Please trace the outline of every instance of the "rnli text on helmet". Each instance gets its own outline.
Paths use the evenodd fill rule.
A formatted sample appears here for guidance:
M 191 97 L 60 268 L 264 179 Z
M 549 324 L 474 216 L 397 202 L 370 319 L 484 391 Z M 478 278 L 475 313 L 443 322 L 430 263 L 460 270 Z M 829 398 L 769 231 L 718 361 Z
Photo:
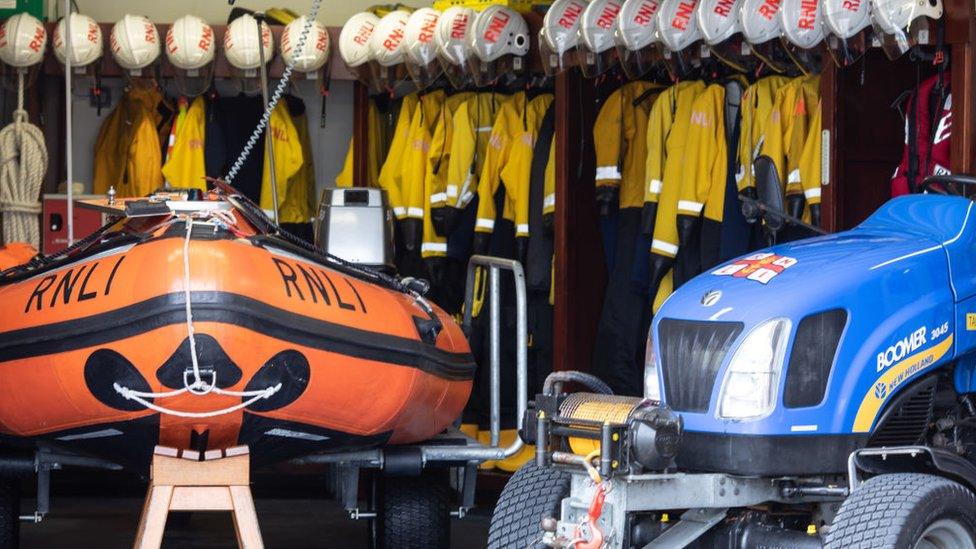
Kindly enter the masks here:
M 802 0 L 800 6 L 800 15 L 797 26 L 801 29 L 810 30 L 814 29 L 818 7 L 818 0 Z
M 675 28 L 683 31 L 687 29 L 688 24 L 692 17 L 698 0 L 689 0 L 680 3 L 671 24 Z
M 396 50 L 398 48 L 404 37 L 404 31 L 402 27 L 395 27 L 383 42 L 384 48 L 391 52 Z
M 370 38 L 374 30 L 375 26 L 372 22 L 366 21 L 359 28 L 356 35 L 352 38 L 354 42 L 362 46 L 367 46 L 370 40 Z
M 205 51 L 210 50 L 213 39 L 214 33 L 211 27 L 207 26 L 202 29 L 200 41 L 198 43 L 198 48 Z M 173 34 L 167 32 L 166 40 L 165 40 L 168 53 L 175 53 L 178 48 Z
M 891 345 L 884 352 L 877 354 L 877 371 L 880 372 L 916 350 L 927 342 L 926 339 L 927 328 L 923 326 L 911 334 Z
M 597 26 L 604 29 L 610 29 L 612 28 L 616 18 L 621 9 L 621 5 L 609 1 L 596 22 Z
M 715 14 L 726 18 L 730 16 L 731 12 L 735 5 L 735 0 L 719 0 L 714 7 L 713 11 Z
M 573 3 L 567 7 L 558 21 L 558 24 L 565 29 L 572 29 L 585 9 L 585 5 Z
M 451 38 L 457 40 L 463 39 L 465 36 L 469 18 L 467 13 L 463 12 L 459 12 L 454 17 L 451 24 Z
M 781 0 L 767 0 L 759 7 L 759 14 L 768 20 L 772 21 L 776 14 L 780 8 L 781 4 Z
M 641 26 L 645 26 L 650 25 L 653 21 L 653 19 L 659 8 L 660 4 L 656 2 L 643 2 L 634 17 L 634 22 Z
M 429 43 L 433 38 L 439 17 L 439 13 L 429 13 L 425 15 L 421 31 L 417 39 L 419 43 Z
M 490 43 L 496 43 L 501 36 L 502 32 L 511 18 L 506 12 L 500 12 L 494 16 L 484 34 L 484 39 Z

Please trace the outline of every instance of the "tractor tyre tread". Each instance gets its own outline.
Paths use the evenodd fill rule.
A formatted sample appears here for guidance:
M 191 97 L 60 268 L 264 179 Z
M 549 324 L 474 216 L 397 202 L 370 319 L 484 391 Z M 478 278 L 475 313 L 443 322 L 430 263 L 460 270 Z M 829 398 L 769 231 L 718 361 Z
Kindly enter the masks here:
M 415 548 L 446 549 L 450 547 L 451 518 L 450 513 L 451 489 L 447 484 L 430 477 L 391 477 L 383 479 L 381 491 L 377 533 L 380 538 L 377 545 L 383 549 L 410 549 Z
M 866 549 L 911 547 L 927 526 L 938 519 L 948 517 L 958 520 L 967 527 L 971 533 L 976 533 L 976 498 L 972 492 L 960 484 L 949 479 L 933 475 L 917 473 L 880 474 L 866 481 L 844 501 L 826 535 L 825 549 Z

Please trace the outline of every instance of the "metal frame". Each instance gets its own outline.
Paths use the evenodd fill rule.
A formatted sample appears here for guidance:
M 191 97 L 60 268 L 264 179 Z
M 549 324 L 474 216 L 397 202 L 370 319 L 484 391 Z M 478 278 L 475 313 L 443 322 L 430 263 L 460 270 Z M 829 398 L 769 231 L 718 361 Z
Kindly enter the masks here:
M 471 258 L 467 270 L 463 330 L 469 337 L 472 332 L 473 308 L 479 270 L 487 275 L 487 299 L 489 304 L 490 442 L 487 446 L 453 428 L 424 443 L 344 453 L 311 455 L 292 460 L 294 464 L 305 465 L 313 464 L 333 466 L 336 474 L 335 496 L 354 519 L 375 518 L 376 512 L 359 510 L 359 474 L 361 469 L 381 470 L 390 474 L 417 474 L 426 467 L 449 467 L 454 474 L 453 481 L 460 495 L 459 508 L 451 514 L 462 518 L 474 504 L 477 465 L 483 461 L 504 459 L 516 454 L 524 446 L 520 437 L 507 447 L 500 447 L 501 403 L 501 271 L 511 271 L 514 281 L 516 300 L 517 361 L 516 366 L 517 397 L 516 424 L 521 431 L 528 404 L 528 356 L 527 292 L 523 267 L 518 261 L 494 257 L 476 255 Z

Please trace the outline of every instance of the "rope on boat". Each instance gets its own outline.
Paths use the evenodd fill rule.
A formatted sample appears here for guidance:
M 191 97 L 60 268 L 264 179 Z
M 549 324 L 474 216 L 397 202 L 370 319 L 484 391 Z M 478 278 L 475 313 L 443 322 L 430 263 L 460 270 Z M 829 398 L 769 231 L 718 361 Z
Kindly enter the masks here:
M 217 371 L 208 371 L 210 382 L 204 381 L 197 352 L 192 313 L 192 302 L 190 268 L 190 246 L 192 230 L 195 223 L 193 214 L 182 215 L 186 228 L 183 244 L 183 266 L 185 313 L 190 355 L 192 370 L 184 372 L 184 388 L 163 392 L 149 392 L 137 391 L 114 382 L 113 387 L 124 399 L 134 401 L 149 409 L 162 413 L 179 417 L 192 418 L 207 418 L 234 412 L 243 409 L 260 400 L 269 398 L 281 389 L 281 383 L 260 390 L 242 391 L 225 390 L 217 387 Z M 187 412 L 164 407 L 153 403 L 150 399 L 160 399 L 178 396 L 187 393 L 197 396 L 204 396 L 212 393 L 221 395 L 248 399 L 240 403 L 223 409 L 206 412 Z M 215 221 L 222 224 L 228 220 L 217 215 Z M 211 218 L 216 216 L 204 214 Z

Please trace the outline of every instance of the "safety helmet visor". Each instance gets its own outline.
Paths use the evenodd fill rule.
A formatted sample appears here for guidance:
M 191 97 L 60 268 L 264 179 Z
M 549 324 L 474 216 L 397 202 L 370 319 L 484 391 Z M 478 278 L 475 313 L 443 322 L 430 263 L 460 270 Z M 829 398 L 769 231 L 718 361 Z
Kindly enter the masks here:
M 703 55 L 713 56 L 728 66 L 740 72 L 751 72 L 756 64 L 756 58 L 751 55 L 751 49 L 746 45 L 742 35 L 739 20 L 739 11 L 742 4 L 741 0 L 700 0 L 695 16 L 708 51 L 703 50 Z
M 628 78 L 636 80 L 648 73 L 655 66 L 662 62 L 661 47 L 657 40 L 656 17 L 663 0 L 626 0 L 617 19 L 615 29 L 615 44 L 619 61 Z
M 591 79 L 608 71 L 618 63 L 615 34 L 616 26 L 616 20 L 622 8 L 623 2 L 619 0 L 593 0 L 587 7 L 583 14 L 578 31 L 577 62 L 584 76 Z
M 695 14 L 699 0 L 665 0 L 657 16 L 657 22 L 658 34 L 664 47 L 662 54 L 662 59 L 673 79 L 684 78 L 701 64 L 701 48 L 699 42 L 702 37 Z
M 403 64 L 404 54 L 403 44 L 409 13 L 403 10 L 396 10 L 381 18 L 370 39 L 369 78 L 373 87 L 378 90 L 393 91 L 399 83 L 408 77 L 406 70 Z
M 823 0 L 822 10 L 826 36 L 825 41 L 829 54 L 836 65 L 840 67 L 849 66 L 862 58 L 870 42 L 872 32 L 870 28 L 871 24 L 870 11 L 871 4 L 869 0 Z
M 411 14 L 407 24 L 403 43 L 404 53 L 404 64 L 409 75 L 419 89 L 424 89 L 430 86 L 442 73 L 441 67 L 437 57 L 437 48 L 435 39 L 437 26 L 441 13 L 431 8 L 421 8 Z
M 338 50 L 340 56 L 349 71 L 364 85 L 371 86 L 372 84 L 368 62 L 371 54 L 370 42 L 379 20 L 377 16 L 369 12 L 361 12 L 351 17 L 340 30 Z
M 943 9 L 941 0 L 916 1 L 902 0 L 872 0 L 871 21 L 875 36 L 889 59 L 896 59 L 918 44 L 929 43 L 936 29 L 934 21 L 942 16 Z
M 515 76 L 522 73 L 525 68 L 524 56 L 528 53 L 529 43 L 528 25 L 520 14 L 505 6 L 493 5 L 487 8 L 476 17 L 472 31 L 468 39 L 475 54 L 467 58 L 468 70 L 477 86 L 487 86 L 496 83 L 504 76 Z
M 465 7 L 455 6 L 444 11 L 438 21 L 436 31 L 435 39 L 437 59 L 443 73 L 454 88 L 459 89 L 464 88 L 472 81 L 467 69 L 468 65 L 467 59 L 475 54 L 468 40 L 468 36 L 473 25 L 476 13 L 473 9 Z
M 743 36 L 748 46 L 748 52 L 756 57 L 773 70 L 777 72 L 784 72 L 792 65 L 792 61 L 779 39 L 782 34 L 782 28 L 778 13 L 782 4 L 782 0 L 741 0 L 741 6 L 739 12 L 739 21 Z M 742 51 L 746 52 L 746 47 L 742 47 Z
M 585 0 L 556 0 L 550 7 L 545 16 L 538 37 L 539 50 L 543 69 L 546 75 L 551 76 L 575 66 L 576 62 L 576 50 L 578 42 L 578 32 L 581 18 L 588 4 Z

